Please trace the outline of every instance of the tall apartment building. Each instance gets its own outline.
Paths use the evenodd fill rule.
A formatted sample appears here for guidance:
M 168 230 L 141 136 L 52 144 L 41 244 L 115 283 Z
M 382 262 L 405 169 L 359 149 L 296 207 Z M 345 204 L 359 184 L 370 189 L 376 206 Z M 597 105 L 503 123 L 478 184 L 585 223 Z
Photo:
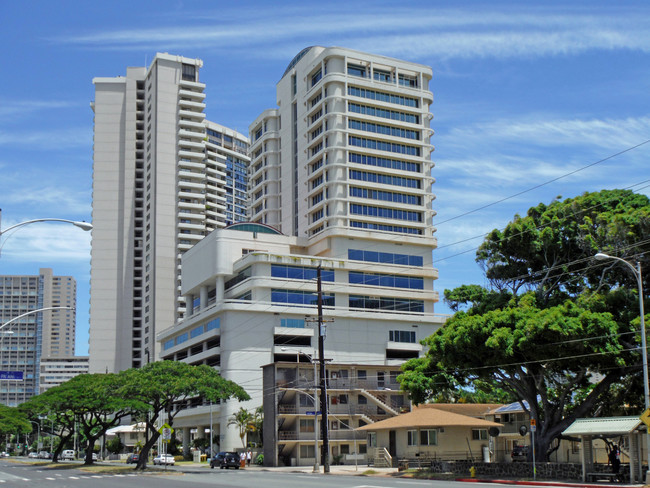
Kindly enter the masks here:
M 399 242 L 402 236 L 408 236 L 434 249 L 432 218 L 435 213 L 431 206 L 433 185 L 430 136 L 434 133 L 429 124 L 432 116 L 429 110 L 433 97 L 427 86 L 433 74 L 429 67 L 341 48 L 310 47 L 300 52 L 289 65 L 277 86 L 278 108 L 264 111 L 251 126 L 251 220 L 271 225 L 286 234 L 300 236 L 343 235 L 350 230 L 362 229 L 386 242 Z
M 74 356 L 76 317 L 76 280 L 69 276 L 54 276 L 51 268 L 41 268 L 37 276 L 0 276 L 0 324 L 5 324 L 9 321 L 29 311 L 52 307 L 70 307 L 72 310 L 52 310 L 29 314 L 3 327 L 0 333 L 0 363 L 2 371 L 22 371 L 23 381 L 3 380 L 0 386 L 0 403 L 14 407 L 39 393 L 41 361 L 45 359 Z
M 198 79 L 202 60 L 158 53 L 149 67 L 127 68 L 126 76 L 94 79 L 95 99 L 91 105 L 94 112 L 93 227 L 91 251 L 91 309 L 89 351 L 91 372 L 116 371 L 139 366 L 159 357 L 154 333 L 173 325 L 184 316 L 185 304 L 180 292 L 180 256 L 210 232 L 244 216 L 240 203 L 241 177 L 246 174 L 248 139 L 237 132 L 205 120 L 205 84 Z
M 314 323 L 318 293 L 315 278 L 320 266 L 326 330 L 325 356 L 341 375 L 354 380 L 355 390 L 337 392 L 347 403 L 340 413 L 352 429 L 370 420 L 367 403 L 388 413 L 401 410 L 400 398 L 387 396 L 358 385 L 372 385 L 372 390 L 385 389 L 385 378 L 393 378 L 404 361 L 424 353 L 419 341 L 436 331 L 447 318 L 433 311 L 439 296 L 433 287 L 438 275 L 431 262 L 437 240 L 433 235 L 431 136 L 429 108 L 433 97 L 427 86 L 432 76 L 430 67 L 341 48 L 312 47 L 302 51 L 291 62 L 277 85 L 278 108 L 266 110 L 250 125 L 250 215 L 253 222 L 216 230 L 182 256 L 182 292 L 189 306 L 184 320 L 159 334 L 163 359 L 210 365 L 248 390 L 253 399 L 244 405 L 231 401 L 218 405 L 196 404 L 176 417 L 174 427 L 183 431 L 184 445 L 188 445 L 191 430 L 202 433 L 211 425 L 218 436 L 221 451 L 241 447 L 239 434 L 227 421 L 241 407 L 251 410 L 262 405 L 276 433 L 264 436 L 267 465 L 289 461 L 307 465 L 314 462 L 314 417 L 305 413 L 313 403 L 287 417 L 288 392 L 302 387 L 309 394 L 309 380 L 278 384 L 275 376 L 263 384 L 261 368 L 308 377 L 311 366 L 290 368 L 286 363 L 301 363 L 315 358 L 319 331 Z M 331 446 L 331 454 L 349 452 L 353 443 L 366 443 L 348 432 L 339 434 Z

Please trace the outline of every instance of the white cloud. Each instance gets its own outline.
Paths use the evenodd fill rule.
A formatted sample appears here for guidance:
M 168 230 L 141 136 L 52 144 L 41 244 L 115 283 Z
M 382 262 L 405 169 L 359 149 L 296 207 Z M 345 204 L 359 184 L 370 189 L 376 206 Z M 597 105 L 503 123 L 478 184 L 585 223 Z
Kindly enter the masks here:
M 32 113 L 47 110 L 53 110 L 80 106 L 78 102 L 65 101 L 59 100 L 16 100 L 4 99 L 0 101 L 0 117 L 6 117 L 18 115 L 24 115 L 27 113 Z
M 616 149 L 620 150 L 634 146 L 648 139 L 650 124 L 650 117 L 618 119 L 593 119 L 589 120 L 571 119 L 551 119 L 545 114 L 532 114 L 523 119 L 502 119 L 486 122 L 481 122 L 456 128 L 444 135 L 445 144 L 465 148 L 469 145 L 483 145 L 488 141 L 491 146 L 505 142 L 514 143 L 526 146 L 583 146 L 599 147 L 611 150 Z
M 77 186 L 63 187 L 56 187 L 24 184 L 17 188 L 11 188 L 3 192 L 3 200 L 10 203 L 14 207 L 50 209 L 55 209 L 57 214 L 74 215 L 90 215 L 91 209 L 91 198 L 89 189 L 86 191 L 80 191 Z
M 3 262 L 10 261 L 14 264 L 18 262 L 29 262 L 42 261 L 48 263 L 48 266 L 63 262 L 71 262 L 88 263 L 90 259 L 90 233 L 84 231 L 69 224 L 57 223 L 36 223 L 21 227 L 2 236 L 0 260 Z M 8 228 L 11 224 L 7 222 L 3 227 Z
M 381 52 L 389 55 L 418 57 L 434 55 L 440 59 L 490 57 L 502 58 L 550 56 L 580 53 L 591 50 L 625 50 L 650 51 L 650 30 L 644 12 L 593 8 L 588 15 L 579 9 L 560 15 L 543 8 L 514 8 L 507 14 L 476 10 L 473 15 L 464 10 L 436 9 L 428 5 L 421 7 L 402 8 L 373 6 L 370 12 L 366 5 L 357 14 L 353 5 L 346 5 L 346 15 L 331 15 L 329 8 L 310 7 L 294 10 L 258 7 L 252 16 L 250 10 L 209 12 L 197 16 L 192 13 L 181 14 L 174 21 L 174 27 L 124 29 L 57 38 L 58 42 L 103 49 L 159 49 L 208 48 L 233 50 L 233 46 L 241 49 L 241 55 L 285 58 L 296 50 L 296 44 L 310 45 L 317 39 L 328 36 L 336 43 L 372 52 Z M 178 23 L 187 23 L 179 28 Z
M 53 151 L 81 147 L 92 148 L 92 127 L 85 127 L 83 128 L 53 129 L 48 131 L 36 131 L 16 132 L 0 131 L 0 146 L 16 146 L 29 147 L 30 150 Z

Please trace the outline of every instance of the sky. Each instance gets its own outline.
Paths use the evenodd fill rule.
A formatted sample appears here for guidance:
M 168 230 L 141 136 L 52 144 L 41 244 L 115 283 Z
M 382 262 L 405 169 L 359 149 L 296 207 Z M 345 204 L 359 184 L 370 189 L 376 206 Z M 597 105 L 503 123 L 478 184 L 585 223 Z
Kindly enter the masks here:
M 513 217 L 542 202 L 573 197 L 588 191 L 627 188 L 650 196 L 650 3 L 642 1 L 475 1 L 283 1 L 113 1 L 109 2 L 29 0 L 22 2 L 0 1 L 0 40 L 6 61 L 0 77 L 0 229 L 31 219 L 56 218 L 91 221 L 93 113 L 89 106 L 94 97 L 93 78 L 125 75 L 127 66 L 148 66 L 157 51 L 203 59 L 200 80 L 206 84 L 206 118 L 247 134 L 249 125 L 263 110 L 275 107 L 275 87 L 289 62 L 302 48 L 313 45 L 340 46 L 432 66 L 434 170 L 434 224 L 439 247 L 432 254 L 440 275 L 435 288 L 440 292 L 465 284 L 487 285 L 474 253 L 488 231 L 506 226 Z M 90 267 L 90 234 L 68 224 L 45 223 L 27 225 L 0 240 L 0 274 L 36 275 L 41 267 L 53 268 L 55 275 L 73 276 L 78 284 L 76 354 L 88 355 Z M 450 312 L 441 299 L 435 312 Z

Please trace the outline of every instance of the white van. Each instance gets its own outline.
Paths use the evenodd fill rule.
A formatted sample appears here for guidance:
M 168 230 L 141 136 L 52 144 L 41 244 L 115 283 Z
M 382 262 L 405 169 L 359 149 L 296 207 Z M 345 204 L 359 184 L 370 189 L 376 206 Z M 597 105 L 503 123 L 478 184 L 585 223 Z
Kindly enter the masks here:
M 74 450 L 63 450 L 62 453 L 62 460 L 74 460 L 75 458 L 75 454 Z

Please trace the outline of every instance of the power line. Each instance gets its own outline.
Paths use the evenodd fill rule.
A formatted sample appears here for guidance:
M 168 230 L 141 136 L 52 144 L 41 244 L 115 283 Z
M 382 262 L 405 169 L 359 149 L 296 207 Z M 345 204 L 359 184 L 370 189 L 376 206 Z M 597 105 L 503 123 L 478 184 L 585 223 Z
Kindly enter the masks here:
M 516 193 L 493 202 L 463 213 L 435 224 L 438 226 L 457 219 L 485 209 L 516 197 L 544 186 L 594 166 L 633 150 L 650 142 L 650 138 L 640 143 L 587 165 L 542 183 Z

